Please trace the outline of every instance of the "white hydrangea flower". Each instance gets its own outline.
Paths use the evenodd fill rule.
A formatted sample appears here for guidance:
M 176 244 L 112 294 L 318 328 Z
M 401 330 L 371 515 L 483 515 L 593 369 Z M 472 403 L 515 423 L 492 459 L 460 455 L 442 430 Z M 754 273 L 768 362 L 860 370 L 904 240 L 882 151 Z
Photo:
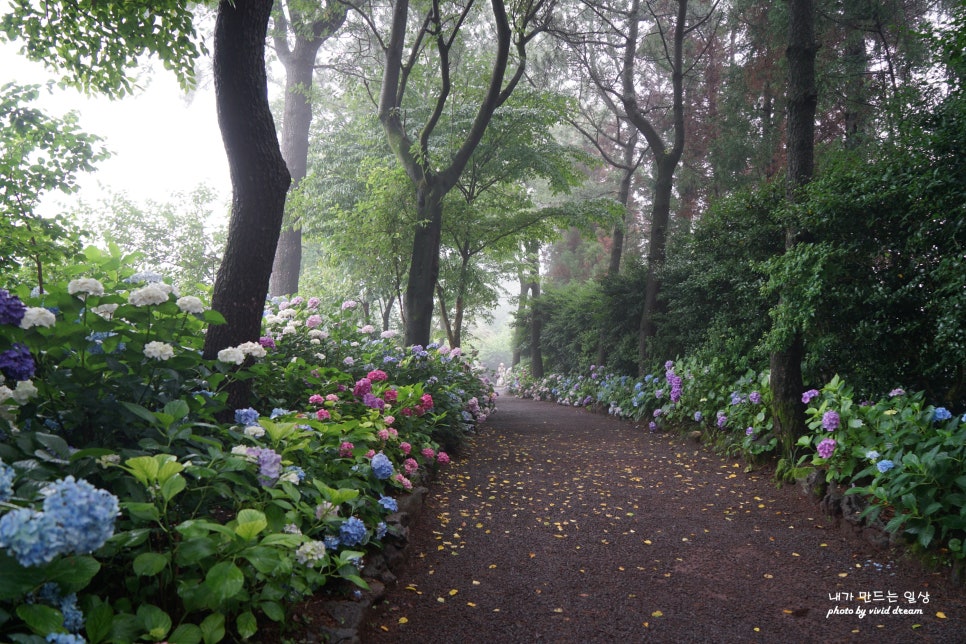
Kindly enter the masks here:
M 393 330 L 386 330 L 388 331 L 383 331 L 380 335 L 381 338 L 385 339 L 389 339 L 393 338 L 397 336 L 397 332 Z
M 79 278 L 69 282 L 68 287 L 68 293 L 71 295 L 78 295 L 81 299 L 85 299 L 89 295 L 100 296 L 104 294 L 104 287 L 98 280 L 91 278 Z
M 28 307 L 20 324 L 21 329 L 28 329 L 36 326 L 40 326 L 48 328 L 53 326 L 56 321 L 55 315 L 50 311 L 42 307 Z
M 264 436 L 266 432 L 264 428 L 259 425 L 251 425 L 245 427 L 244 431 L 245 435 L 255 438 L 260 438 Z
M 183 296 L 177 300 L 177 305 L 181 311 L 190 314 L 200 314 L 204 312 L 204 305 L 200 299 L 194 296 Z
M 248 447 L 244 445 L 235 445 L 231 450 L 232 455 L 244 457 L 247 461 L 252 462 L 257 462 L 257 458 L 248 453 Z
M 107 303 L 91 308 L 91 311 L 103 318 L 107 320 L 112 319 L 114 313 L 119 305 L 116 303 Z
M 229 347 L 219 351 L 216 358 L 221 362 L 241 365 L 245 359 L 244 353 L 239 349 L 235 347 Z
M 4 385 L 0 385 L 0 403 L 4 402 L 8 400 L 13 397 L 13 391 L 8 387 Z
M 298 485 L 299 481 L 298 473 L 295 471 L 287 471 L 280 476 L 279 481 L 282 481 L 290 483 L 294 485 Z
M 296 326 L 290 323 L 285 326 L 281 331 L 281 334 L 284 335 L 293 334 L 297 332 Z
M 154 283 L 135 290 L 130 293 L 128 299 L 132 305 L 140 307 L 161 304 L 169 300 L 168 292 L 160 286 L 164 283 Z
M 324 542 L 315 540 L 310 540 L 300 545 L 296 551 L 296 559 L 299 563 L 310 567 L 322 561 L 326 553 Z
M 297 315 L 297 310 L 289 308 L 278 311 L 277 317 L 284 320 L 289 320 L 293 318 Z
M 325 337 L 322 330 L 317 329 L 313 329 L 308 332 L 308 336 L 313 339 L 321 339 Z
M 310 344 L 314 345 L 318 345 L 321 344 L 321 340 L 320 340 L 316 338 L 312 338 L 314 339 L 310 339 Z
M 174 355 L 174 349 L 172 345 L 158 341 L 153 341 L 146 344 L 143 350 L 144 355 L 148 358 L 161 361 L 171 359 Z
M 246 355 L 250 355 L 257 358 L 265 357 L 267 353 L 264 347 L 259 343 L 250 341 L 238 345 L 237 349 Z
M 374 332 L 375 330 L 374 326 L 370 325 L 365 325 L 359 329 L 359 332 L 363 334 L 370 334 Z
M 283 320 L 277 316 L 273 314 L 269 314 L 263 317 L 263 322 L 269 326 L 273 326 L 282 322 Z
M 15 389 L 12 393 L 12 398 L 19 404 L 23 405 L 29 400 L 37 396 L 38 392 L 37 388 L 29 379 L 24 381 L 19 381 Z

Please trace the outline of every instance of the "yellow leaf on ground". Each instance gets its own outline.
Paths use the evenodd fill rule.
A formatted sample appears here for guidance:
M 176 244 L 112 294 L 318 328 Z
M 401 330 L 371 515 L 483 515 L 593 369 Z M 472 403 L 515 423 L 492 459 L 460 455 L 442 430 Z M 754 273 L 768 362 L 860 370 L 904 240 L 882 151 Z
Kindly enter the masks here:
M 936 617 L 940 619 L 945 619 L 947 618 L 944 612 L 943 611 L 939 611 L 936 613 Z
M 653 612 L 652 613 L 652 617 L 662 617 L 663 615 L 662 611 L 658 610 L 657 610 Z
M 456 589 L 452 589 L 448 592 L 450 596 L 454 596 L 460 592 Z
M 406 617 L 400 617 L 398 621 L 399 624 L 404 624 L 408 623 L 408 618 Z

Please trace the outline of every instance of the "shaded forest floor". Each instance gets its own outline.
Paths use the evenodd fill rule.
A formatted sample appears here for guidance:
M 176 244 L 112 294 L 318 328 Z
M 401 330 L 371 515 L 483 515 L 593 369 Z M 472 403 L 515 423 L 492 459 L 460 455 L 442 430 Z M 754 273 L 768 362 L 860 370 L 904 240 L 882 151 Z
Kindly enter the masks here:
M 966 593 L 903 552 L 877 549 L 826 515 L 795 486 L 776 487 L 769 471 L 745 473 L 743 464 L 674 435 L 648 432 L 639 425 L 578 409 L 505 397 L 468 450 L 433 483 L 423 512 L 411 535 L 411 557 L 364 626 L 361 639 L 368 643 L 577 642 L 651 641 L 776 642 L 966 642 Z

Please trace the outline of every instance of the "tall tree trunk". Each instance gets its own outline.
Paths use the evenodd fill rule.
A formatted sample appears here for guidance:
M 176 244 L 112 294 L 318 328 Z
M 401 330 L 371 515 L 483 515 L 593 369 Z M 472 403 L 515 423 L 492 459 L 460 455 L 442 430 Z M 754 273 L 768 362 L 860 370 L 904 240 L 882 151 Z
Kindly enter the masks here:
M 405 345 L 427 345 L 430 341 L 434 303 L 434 292 L 439 273 L 439 253 L 441 244 L 442 214 L 441 196 L 437 196 L 434 190 L 422 185 L 417 187 L 417 215 L 419 222 L 415 229 L 409 274 L 404 302 L 406 323 L 405 328 Z
M 622 172 L 618 190 L 618 201 L 624 208 L 625 212 L 623 220 L 615 225 L 612 236 L 612 244 L 608 272 L 609 277 L 619 275 L 626 230 L 632 217 L 631 204 L 631 188 L 633 177 L 638 166 L 635 161 L 638 136 L 635 132 L 629 136 L 629 140 L 624 142 Z
M 542 354 L 542 319 L 539 311 L 540 297 L 540 275 L 539 242 L 532 242 L 528 244 L 529 281 L 531 321 L 530 353 L 531 365 L 531 375 L 538 379 L 544 377 L 544 368 Z
M 516 322 L 513 335 L 511 359 L 511 368 L 516 367 L 521 361 L 523 341 L 525 337 L 523 321 L 528 309 L 528 303 L 529 281 L 525 271 L 521 271 L 518 276 L 519 280 L 520 290 L 517 309 L 515 318 Z
M 389 331 L 392 310 L 394 309 L 395 298 L 391 295 L 386 298 L 385 305 L 382 312 L 382 331 Z
M 283 215 L 285 196 L 290 184 L 290 176 L 281 153 L 268 100 L 264 55 L 266 34 L 272 1 L 222 0 L 219 4 L 215 27 L 213 61 L 218 119 L 229 164 L 233 193 L 226 250 L 213 287 L 212 307 L 225 317 L 227 324 L 209 327 L 204 344 L 204 357 L 214 359 L 220 349 L 259 339 L 264 304 Z M 239 383 L 229 391 L 229 407 L 247 406 L 250 390 L 247 384 Z
M 275 14 L 275 49 L 286 70 L 286 82 L 282 124 L 281 150 L 292 179 L 292 189 L 296 188 L 306 175 L 312 111 L 310 98 L 316 58 L 320 47 L 344 22 L 346 15 L 346 6 L 335 4 L 324 11 L 321 18 L 309 23 L 296 8 L 290 8 L 291 19 L 285 14 L 286 6 L 277 6 Z M 273 296 L 289 295 L 298 292 L 302 252 L 301 225 L 290 211 L 286 216 L 277 247 L 268 293 Z M 294 46 L 289 48 L 288 39 L 289 24 L 295 36 Z
M 622 78 L 623 92 L 622 101 L 629 119 L 646 139 L 655 161 L 655 192 L 652 206 L 645 293 L 639 336 L 639 370 L 643 375 L 652 357 L 649 352 L 651 342 L 656 333 L 656 317 L 660 311 L 659 295 L 661 286 L 660 277 L 664 264 L 666 249 L 666 234 L 668 225 L 674 174 L 683 153 L 685 141 L 684 120 L 683 78 L 684 74 L 683 47 L 686 24 L 688 0 L 678 0 L 673 39 L 669 49 L 671 53 L 673 139 L 670 149 L 638 103 L 635 86 L 634 67 L 639 36 L 640 0 L 634 0 L 629 15 L 630 20 L 624 56 L 624 68 Z
M 436 292 L 437 293 L 440 311 L 440 316 L 442 320 L 449 344 L 452 347 L 458 346 L 453 343 L 453 328 L 448 313 L 444 290 L 441 285 L 437 284 Z
M 817 102 L 817 91 L 815 83 L 815 59 L 817 48 L 814 38 L 814 8 L 812 0 L 789 0 L 788 46 L 787 53 L 789 74 L 788 78 L 787 159 L 788 166 L 786 190 L 786 199 L 794 203 L 800 190 L 812 178 L 814 163 L 814 118 Z M 804 388 L 801 368 L 804 354 L 804 343 L 800 332 L 796 332 L 786 345 L 772 352 L 770 359 L 770 381 L 773 397 L 773 415 L 785 458 L 791 458 L 797 438 L 805 433 L 804 411 L 801 395 Z M 793 224 L 786 229 L 786 249 L 790 249 L 797 243 L 800 232 Z

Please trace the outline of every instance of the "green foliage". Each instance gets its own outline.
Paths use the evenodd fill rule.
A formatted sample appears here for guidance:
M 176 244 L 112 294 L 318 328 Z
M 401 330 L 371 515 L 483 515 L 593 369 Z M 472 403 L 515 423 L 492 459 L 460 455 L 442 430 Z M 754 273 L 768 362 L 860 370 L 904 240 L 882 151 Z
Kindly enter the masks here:
M 73 269 L 80 277 L 34 297 L 4 295 L 0 336 L 5 384 L 0 385 L 0 568 L 0 639 L 19 642 L 82 629 L 88 642 L 129 641 L 216 642 L 254 637 L 261 618 L 284 623 L 289 605 L 339 579 L 363 587 L 362 556 L 395 534 L 386 520 L 394 504 L 386 495 L 401 494 L 449 459 L 440 447 L 458 449 L 466 435 L 491 412 L 495 395 L 455 350 L 437 346 L 404 350 L 359 323 L 360 307 L 352 302 L 326 318 L 317 313 L 318 301 L 295 300 L 268 310 L 264 343 L 250 342 L 221 351 L 217 362 L 202 361 L 200 347 L 206 325 L 221 321 L 196 298 L 177 298 L 170 286 L 137 273 L 115 248 L 111 255 L 89 248 L 85 265 Z M 119 504 L 121 512 L 88 527 L 107 530 L 102 543 L 78 552 L 48 551 L 50 544 L 19 527 L 19 516 L 43 517 L 45 491 L 59 477 L 82 479 Z M 259 409 L 235 410 L 235 424 L 219 422 L 225 394 L 214 392 L 232 379 L 252 379 Z M 12 361 L 10 349 L 29 348 L 30 374 Z M 80 503 L 72 511 L 82 519 L 90 508 Z M 40 553 L 45 559 L 24 558 L 23 552 Z M 376 450 L 387 459 L 377 467 Z
M 954 415 L 944 408 L 925 404 L 922 391 L 911 395 L 898 388 L 875 403 L 855 403 L 851 387 L 836 375 L 820 392 L 815 392 L 807 411 L 811 433 L 798 441 L 801 446 L 811 449 L 823 441 L 834 441 L 834 451 L 824 456 L 814 452 L 805 455 L 801 462 L 823 470 L 828 481 L 847 487 L 846 494 L 861 495 L 869 504 L 862 515 L 868 520 L 884 519 L 887 531 L 907 536 L 922 548 L 946 547 L 956 560 L 966 558 L 963 543 L 966 531 L 966 415 Z
M 21 52 L 29 59 L 40 62 L 63 73 L 65 82 L 88 92 L 94 91 L 113 96 L 122 96 L 134 90 L 136 79 L 129 72 L 138 66 L 140 58 L 146 54 L 155 55 L 174 73 L 185 88 L 193 86 L 195 78 L 194 63 L 204 48 L 195 34 L 192 7 L 186 3 L 174 0 L 153 1 L 137 0 L 120 3 L 47 3 L 39 5 L 29 0 L 12 1 L 6 13 L 0 19 L 0 36 L 9 41 L 23 41 Z
M 62 118 L 55 118 L 29 105 L 40 96 L 41 87 L 7 84 L 0 88 L 0 264 L 9 280 L 8 287 L 23 282 L 42 285 L 48 279 L 57 277 L 58 271 L 66 261 L 75 257 L 80 250 L 80 229 L 63 217 L 43 217 L 34 211 L 44 194 L 56 191 L 68 193 L 76 190 L 78 174 L 93 171 L 96 163 L 108 156 L 97 137 L 83 133 L 78 127 L 76 114 L 69 113 Z
M 73 213 L 100 237 L 99 243 L 116 245 L 124 254 L 138 254 L 140 258 L 135 266 L 140 270 L 161 273 L 184 294 L 206 293 L 214 282 L 225 244 L 226 228 L 221 217 L 214 216 L 221 205 L 215 203 L 216 196 L 210 188 L 202 185 L 187 193 L 175 193 L 172 201 L 160 203 L 149 200 L 143 204 L 136 203 L 124 194 L 114 194 L 101 200 L 95 205 L 81 203 Z

